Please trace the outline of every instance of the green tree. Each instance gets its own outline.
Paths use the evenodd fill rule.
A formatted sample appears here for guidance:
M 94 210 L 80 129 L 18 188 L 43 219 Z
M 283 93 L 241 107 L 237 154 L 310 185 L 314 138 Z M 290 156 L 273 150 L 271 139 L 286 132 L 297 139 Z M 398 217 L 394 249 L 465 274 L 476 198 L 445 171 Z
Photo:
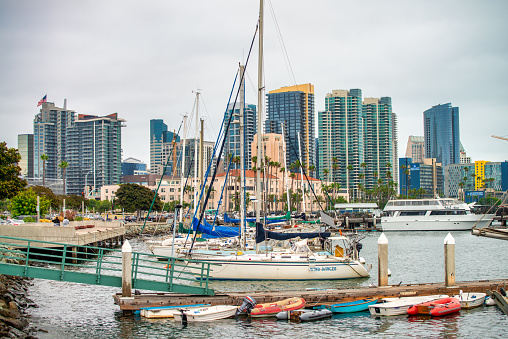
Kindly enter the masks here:
M 51 205 L 50 205 L 52 209 L 57 210 L 59 209 L 62 204 L 62 200 L 56 195 L 49 188 L 42 186 L 34 186 L 32 187 L 31 187 L 37 195 L 42 196 L 49 200 Z
M 20 215 L 36 215 L 37 213 L 36 206 L 37 208 L 37 195 L 33 189 L 29 188 L 29 189 L 19 192 L 16 196 L 11 199 L 11 212 L 14 218 Z M 39 198 L 40 213 L 43 217 L 47 213 L 48 213 L 50 205 L 50 201 L 43 196 Z
M 13 148 L 7 148 L 6 143 L 1 141 L 0 146 L 0 200 L 13 197 L 27 185 L 26 181 L 20 178 L 21 168 L 17 164 L 22 159 L 17 149 Z
M 111 210 L 111 206 L 112 206 L 110 201 L 108 200 L 97 201 L 96 211 L 100 213 L 102 213 Z
M 116 196 L 118 203 L 124 207 L 125 211 L 131 213 L 136 211 L 139 218 L 141 215 L 141 210 L 149 210 L 156 193 L 143 186 L 136 184 L 122 184 L 116 192 Z M 162 207 L 162 203 L 159 196 L 157 195 L 154 203 L 153 210 L 160 210 Z
M 68 162 L 64 161 L 63 161 L 57 166 L 60 167 L 63 171 L 62 175 L 63 181 L 63 192 L 65 196 L 66 194 L 66 170 L 69 165 Z

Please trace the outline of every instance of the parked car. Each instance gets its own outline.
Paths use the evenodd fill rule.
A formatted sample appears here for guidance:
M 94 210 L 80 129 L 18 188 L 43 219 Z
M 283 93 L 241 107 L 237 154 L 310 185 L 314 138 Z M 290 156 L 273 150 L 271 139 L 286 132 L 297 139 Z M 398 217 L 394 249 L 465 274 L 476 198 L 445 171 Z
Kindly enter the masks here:
M 125 222 L 135 222 L 137 221 L 137 217 L 135 216 L 126 216 L 125 218 Z

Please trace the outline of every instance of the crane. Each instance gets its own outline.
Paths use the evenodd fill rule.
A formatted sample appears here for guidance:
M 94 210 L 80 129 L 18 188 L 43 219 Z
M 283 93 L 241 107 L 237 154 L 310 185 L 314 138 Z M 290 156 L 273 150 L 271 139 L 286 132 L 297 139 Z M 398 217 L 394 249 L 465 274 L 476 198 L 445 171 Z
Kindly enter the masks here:
M 508 141 L 508 138 L 494 135 L 491 136 L 491 137 L 503 140 Z

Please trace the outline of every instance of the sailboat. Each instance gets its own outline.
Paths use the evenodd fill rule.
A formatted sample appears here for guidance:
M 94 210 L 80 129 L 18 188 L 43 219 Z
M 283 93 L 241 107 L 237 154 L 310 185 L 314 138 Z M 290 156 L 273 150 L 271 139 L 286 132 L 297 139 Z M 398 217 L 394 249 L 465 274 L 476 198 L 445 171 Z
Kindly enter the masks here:
M 342 236 L 333 236 L 329 233 L 318 232 L 302 233 L 281 233 L 265 230 L 261 222 L 260 213 L 261 198 L 260 171 L 257 171 L 256 190 L 256 239 L 257 249 L 256 253 L 249 253 L 237 252 L 225 255 L 207 255 L 202 252 L 194 254 L 192 249 L 187 252 L 188 256 L 201 262 L 212 264 L 208 279 L 217 280 L 326 280 L 360 278 L 369 277 L 369 268 L 362 263 L 357 251 L 356 238 L 350 238 Z M 260 0 L 260 13 L 258 25 L 259 33 L 259 41 L 258 106 L 262 108 L 263 92 L 262 70 L 263 34 L 263 12 L 264 0 Z M 296 242 L 284 251 L 259 253 L 259 244 L 267 239 L 284 240 L 292 239 L 298 237 L 303 240 Z M 315 253 L 308 246 L 307 239 L 314 239 L 319 238 L 327 252 L 321 253 Z M 201 220 L 195 220 L 196 230 L 202 231 L 208 228 L 201 214 Z M 261 151 L 260 138 L 258 138 L 258 145 L 257 168 L 260 168 Z M 244 210 L 242 207 L 239 232 L 244 232 Z M 259 107 L 258 121 L 258 133 L 261 133 L 261 110 Z M 241 90 L 243 90 L 243 68 L 242 72 Z M 218 157 L 221 158 L 222 146 Z M 243 245 L 246 237 L 243 235 Z M 215 171 L 211 181 L 215 178 Z M 240 164 L 244 164 L 243 158 Z

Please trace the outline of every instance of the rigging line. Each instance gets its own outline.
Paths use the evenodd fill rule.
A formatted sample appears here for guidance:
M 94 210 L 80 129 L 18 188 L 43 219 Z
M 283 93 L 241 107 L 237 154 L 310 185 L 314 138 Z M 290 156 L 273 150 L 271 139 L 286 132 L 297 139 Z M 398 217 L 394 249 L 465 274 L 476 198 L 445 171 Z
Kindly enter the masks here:
M 201 96 L 201 100 L 205 109 L 206 115 L 209 118 L 210 122 L 212 121 L 206 106 L 206 104 L 204 100 L 203 95 Z M 210 124 L 212 129 L 213 135 L 215 135 L 215 131 L 213 127 L 213 124 Z
M 209 174 L 217 148 L 221 140 L 219 135 L 213 151 L 212 156 L 208 165 L 206 173 L 204 180 L 206 182 L 208 179 Z M 223 131 L 224 123 L 227 115 L 225 113 L 222 121 L 221 128 L 219 132 L 223 137 L 223 143 L 227 138 L 227 129 L 224 129 L 224 133 Z M 202 185 L 200 189 L 201 190 L 199 199 L 199 203 L 195 207 L 194 214 L 193 218 L 195 218 L 205 189 L 205 185 Z M 229 96 L 227 107 L 229 107 L 230 103 L 234 90 L 238 76 L 238 71 L 236 72 L 234 83 L 230 93 L 230 98 Z M 216 170 L 220 160 L 220 154 L 217 161 Z M 211 183 L 213 185 L 214 180 L 212 180 Z M 204 206 L 206 206 L 206 202 L 205 204 Z M 234 112 L 234 105 L 233 110 Z
M 312 185 L 311 184 L 305 169 L 305 167 L 301 161 L 291 141 L 291 138 L 288 138 L 291 148 L 296 157 L 300 163 L 300 165 L 306 180 L 315 198 L 318 203 L 318 205 L 323 213 L 325 212 L 322 207 L 320 202 L 319 201 Z M 303 187 L 302 188 L 302 195 L 305 194 L 305 191 Z
M 271 11 L 272 16 L 274 20 L 275 25 L 278 38 L 282 48 L 284 60 L 288 69 L 290 80 L 294 82 L 294 85 L 297 85 L 293 70 L 289 58 L 280 29 L 271 1 L 268 1 Z
M 159 189 L 161 184 L 163 180 L 162 179 L 163 177 L 172 155 L 174 149 L 172 149 L 164 167 L 161 175 L 161 179 L 160 179 L 157 187 L 154 193 L 154 197 L 151 203 L 151 205 L 147 214 L 144 221 L 143 226 L 140 232 L 140 234 L 142 233 L 146 225 L 146 223 L 147 219 L 151 212 L 158 194 Z M 178 130 L 178 135 L 179 133 L 183 123 L 183 119 Z
M 215 179 L 219 165 L 220 159 L 222 155 L 224 147 L 226 141 L 225 137 L 222 142 L 220 150 L 217 158 L 216 165 L 214 169 L 211 182 L 214 183 Z M 245 68 L 247 68 L 251 53 L 258 30 L 259 24 L 259 18 L 258 20 L 258 24 L 256 24 L 255 32 L 253 37 L 251 43 L 249 51 L 245 65 Z M 192 244 L 190 249 L 188 253 L 190 255 L 193 248 L 193 245 L 195 241 L 199 228 L 204 216 L 204 208 L 198 221 L 196 233 L 194 235 Z M 233 114 L 230 114 L 227 125 L 225 131 L 226 137 L 232 120 Z M 209 188 L 205 197 L 204 206 L 206 206 L 210 197 L 211 189 Z M 236 104 L 240 91 L 240 85 L 237 91 L 236 96 L 234 102 L 232 111 L 234 111 Z M 244 80 L 244 75 L 243 72 L 239 83 L 242 84 Z

